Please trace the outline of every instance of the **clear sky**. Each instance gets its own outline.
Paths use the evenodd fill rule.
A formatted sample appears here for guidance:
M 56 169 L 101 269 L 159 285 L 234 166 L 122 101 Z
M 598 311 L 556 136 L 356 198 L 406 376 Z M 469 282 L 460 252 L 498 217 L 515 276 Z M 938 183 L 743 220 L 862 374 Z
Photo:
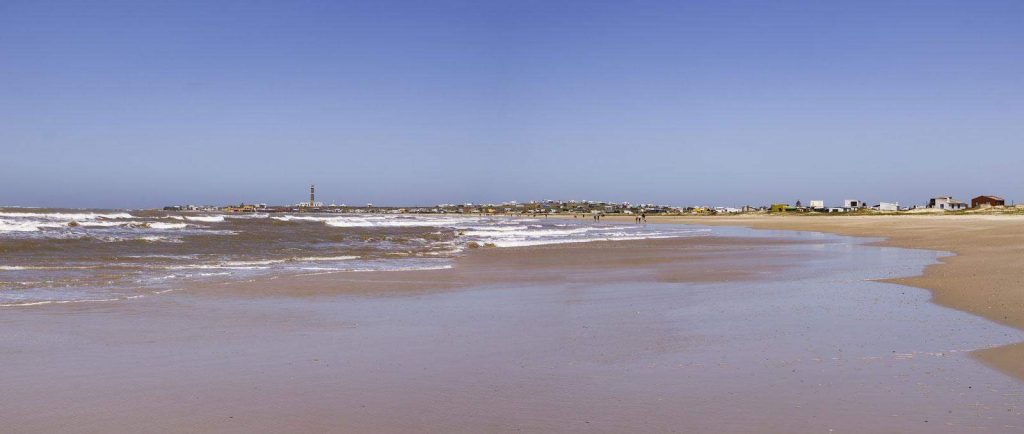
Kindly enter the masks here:
M 393 204 L 544 199 L 593 199 L 690 205 L 737 205 L 814 199 L 921 202 L 934 195 L 993 194 L 1024 201 L 1024 1 L 521 1 L 88 1 L 0 0 L 0 205 L 147 208 L 176 203 L 297 202 L 305 199 L 312 181 L 325 202 Z

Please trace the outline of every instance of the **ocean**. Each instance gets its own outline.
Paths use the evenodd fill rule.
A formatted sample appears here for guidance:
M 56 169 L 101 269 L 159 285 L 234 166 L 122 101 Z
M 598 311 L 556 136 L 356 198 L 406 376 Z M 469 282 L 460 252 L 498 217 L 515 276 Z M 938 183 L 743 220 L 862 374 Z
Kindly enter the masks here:
M 595 222 L 589 218 L 566 219 L 420 215 L 412 214 L 338 214 L 294 213 L 254 214 L 186 213 L 146 210 L 91 210 L 0 208 L 0 307 L 77 302 L 113 301 L 178 290 L 193 282 L 256 278 L 268 275 L 437 269 L 450 267 L 454 258 L 473 248 L 501 248 L 608 240 L 629 240 L 710 235 L 713 229 L 673 225 L 643 225 Z

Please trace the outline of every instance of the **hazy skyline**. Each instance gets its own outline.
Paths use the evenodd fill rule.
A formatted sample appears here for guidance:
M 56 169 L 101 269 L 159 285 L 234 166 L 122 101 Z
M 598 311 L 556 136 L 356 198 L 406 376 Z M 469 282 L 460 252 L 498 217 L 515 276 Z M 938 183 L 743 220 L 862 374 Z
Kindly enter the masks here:
M 817 199 L 835 203 L 845 198 L 921 204 L 930 196 L 951 194 L 964 201 L 977 194 L 997 194 L 1014 201 L 1024 198 L 1020 172 L 1024 158 L 1024 5 L 1020 1 L 822 2 L 552 2 L 530 1 L 484 2 L 198 2 L 54 2 L 6 1 L 0 7 L 0 205 L 91 207 L 154 207 L 168 204 L 248 202 L 295 203 L 305 199 L 312 182 L 325 202 L 427 205 L 442 202 L 567 199 L 734 205 Z

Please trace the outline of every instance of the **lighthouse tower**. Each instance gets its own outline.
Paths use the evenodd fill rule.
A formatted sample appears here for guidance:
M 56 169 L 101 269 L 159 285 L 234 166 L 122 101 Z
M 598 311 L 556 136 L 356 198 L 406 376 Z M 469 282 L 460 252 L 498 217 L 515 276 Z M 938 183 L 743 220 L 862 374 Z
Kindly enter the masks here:
M 296 206 L 304 209 L 307 211 L 311 211 L 315 208 L 323 207 L 323 202 L 316 202 L 315 195 L 315 185 L 311 184 L 309 190 L 309 202 L 298 202 Z

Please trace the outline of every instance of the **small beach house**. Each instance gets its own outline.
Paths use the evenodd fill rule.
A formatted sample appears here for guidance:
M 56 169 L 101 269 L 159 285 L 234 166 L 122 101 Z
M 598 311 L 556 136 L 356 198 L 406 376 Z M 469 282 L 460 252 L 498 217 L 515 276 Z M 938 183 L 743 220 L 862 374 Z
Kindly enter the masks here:
M 881 212 L 896 212 L 899 210 L 899 206 L 898 202 L 894 203 L 881 202 L 873 208 Z
M 865 202 L 858 200 L 846 199 L 848 200 L 844 200 L 844 205 L 843 207 L 849 210 L 854 210 L 867 207 L 866 206 Z
M 962 210 L 967 208 L 967 204 L 956 200 L 949 196 L 939 197 L 931 198 L 928 203 L 927 208 L 946 210 Z

